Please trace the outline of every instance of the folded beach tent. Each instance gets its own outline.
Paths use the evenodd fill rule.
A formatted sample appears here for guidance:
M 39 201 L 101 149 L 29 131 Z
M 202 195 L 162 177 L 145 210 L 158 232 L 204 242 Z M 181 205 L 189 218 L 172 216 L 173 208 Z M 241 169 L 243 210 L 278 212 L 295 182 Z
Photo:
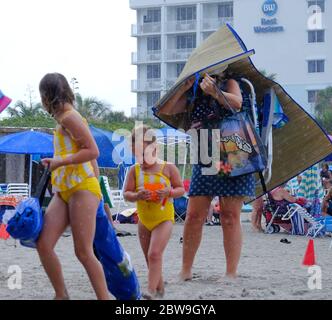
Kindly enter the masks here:
M 94 241 L 94 247 L 96 255 L 103 267 L 109 291 L 114 295 L 117 300 L 139 300 L 141 297 L 139 283 L 131 262 L 130 257 L 126 251 L 122 247 L 117 237 L 114 229 L 106 214 L 103 201 L 102 200 L 97 212 L 96 227 L 96 231 Z
M 185 112 L 173 115 L 162 114 L 160 110 L 167 101 L 173 97 L 186 80 L 198 75 L 203 76 L 206 72 L 215 73 L 228 67 L 228 71 L 238 76 L 249 80 L 255 88 L 258 109 L 263 106 L 264 95 L 272 89 L 283 110 L 283 118 L 289 120 L 285 125 L 272 128 L 273 144 L 273 158 L 271 178 L 267 185 L 267 190 L 269 191 L 289 180 L 308 168 L 324 159 L 332 153 L 332 145 L 327 135 L 314 119 L 285 91 L 281 85 L 261 74 L 256 68 L 251 60 L 250 55 L 254 54 L 254 50 L 248 50 L 236 31 L 229 25 L 225 25 L 210 36 L 197 48 L 193 52 L 176 82 L 172 87 L 160 100 L 156 105 L 154 109 L 155 116 L 168 125 L 177 129 L 190 130 L 190 121 L 191 105 L 187 106 Z M 263 192 L 261 185 L 257 184 L 256 197 L 261 196 Z

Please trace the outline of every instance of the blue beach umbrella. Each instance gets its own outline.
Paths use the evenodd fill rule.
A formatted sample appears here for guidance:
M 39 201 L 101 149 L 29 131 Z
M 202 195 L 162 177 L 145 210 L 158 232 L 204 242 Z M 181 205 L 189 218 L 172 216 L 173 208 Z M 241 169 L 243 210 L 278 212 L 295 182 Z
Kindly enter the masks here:
M 30 131 L 26 131 L 12 134 L 4 136 L 0 138 L 0 153 L 5 154 L 26 154 L 30 155 L 29 185 L 29 191 L 31 195 L 32 169 L 32 159 L 33 155 L 49 156 L 53 155 L 53 135 L 31 130 Z
M 126 142 L 125 137 L 119 135 L 113 132 L 105 130 L 100 129 L 90 125 L 90 129 L 99 149 L 100 155 L 98 159 L 97 159 L 99 167 L 108 168 L 117 168 L 122 163 L 129 165 L 133 164 L 134 162 L 129 144 Z

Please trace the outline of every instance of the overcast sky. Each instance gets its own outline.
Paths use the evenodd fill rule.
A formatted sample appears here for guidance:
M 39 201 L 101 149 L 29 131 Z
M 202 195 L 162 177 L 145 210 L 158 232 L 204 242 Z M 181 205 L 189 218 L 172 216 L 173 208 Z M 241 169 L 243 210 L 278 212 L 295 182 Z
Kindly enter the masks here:
M 136 106 L 136 96 L 131 91 L 131 79 L 136 79 L 136 68 L 131 65 L 131 52 L 136 51 L 136 40 L 130 36 L 131 24 L 135 22 L 135 11 L 129 9 L 129 0 L 0 0 L 0 89 L 15 101 L 25 98 L 27 86 L 31 85 L 35 92 L 36 100 L 39 100 L 38 85 L 43 75 L 49 72 L 59 72 L 64 74 L 68 80 L 75 77 L 79 80 L 79 92 L 84 96 L 95 96 L 112 104 L 116 110 L 124 110 L 129 116 L 131 108 Z

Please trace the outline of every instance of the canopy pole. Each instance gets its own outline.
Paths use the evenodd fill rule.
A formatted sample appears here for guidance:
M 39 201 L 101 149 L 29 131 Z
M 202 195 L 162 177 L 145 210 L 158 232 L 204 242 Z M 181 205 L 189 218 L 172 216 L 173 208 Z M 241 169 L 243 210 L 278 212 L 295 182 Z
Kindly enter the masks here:
M 185 156 L 183 169 L 182 176 L 182 181 L 184 181 L 185 173 L 186 169 L 187 157 L 187 151 L 188 153 L 187 147 L 187 143 L 186 145 Z
M 29 198 L 31 197 L 31 193 L 32 181 L 32 156 L 30 153 L 30 161 L 29 176 Z

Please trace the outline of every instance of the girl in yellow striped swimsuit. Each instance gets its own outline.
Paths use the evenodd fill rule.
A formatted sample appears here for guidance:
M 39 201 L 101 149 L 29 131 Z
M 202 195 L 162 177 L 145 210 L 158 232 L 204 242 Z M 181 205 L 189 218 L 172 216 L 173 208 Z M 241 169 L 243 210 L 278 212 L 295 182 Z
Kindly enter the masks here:
M 54 247 L 69 224 L 72 230 L 76 256 L 83 265 L 87 272 L 98 299 L 110 299 L 103 270 L 93 251 L 93 242 L 95 230 L 96 214 L 102 196 L 97 177 L 99 173 L 96 161 L 99 155 L 99 150 L 92 136 L 86 121 L 73 107 L 75 97 L 67 81 L 63 75 L 56 73 L 45 75 L 39 86 L 43 107 L 58 121 L 54 136 L 54 159 L 43 159 L 43 164 L 49 167 L 52 173 L 52 184 L 55 195 L 48 207 L 45 216 L 44 226 L 37 244 L 37 249 L 42 263 L 55 291 L 55 299 L 69 299 L 65 285 L 60 263 L 54 251 Z
M 131 167 L 127 177 L 124 192 L 124 196 L 127 201 L 137 202 L 137 207 L 139 219 L 138 229 L 140 242 L 149 269 L 148 276 L 148 293 L 142 296 L 148 299 L 153 299 L 164 294 L 164 284 L 162 274 L 162 261 L 163 253 L 170 238 L 174 220 L 174 215 L 173 198 L 181 197 L 185 192 L 181 178 L 177 167 L 173 164 L 167 163 L 157 159 L 156 154 L 157 149 L 156 142 L 156 138 L 152 130 L 145 126 L 133 129 L 132 138 L 133 149 L 138 163 Z M 149 134 L 151 139 L 147 137 Z M 153 190 L 157 186 L 157 190 Z

